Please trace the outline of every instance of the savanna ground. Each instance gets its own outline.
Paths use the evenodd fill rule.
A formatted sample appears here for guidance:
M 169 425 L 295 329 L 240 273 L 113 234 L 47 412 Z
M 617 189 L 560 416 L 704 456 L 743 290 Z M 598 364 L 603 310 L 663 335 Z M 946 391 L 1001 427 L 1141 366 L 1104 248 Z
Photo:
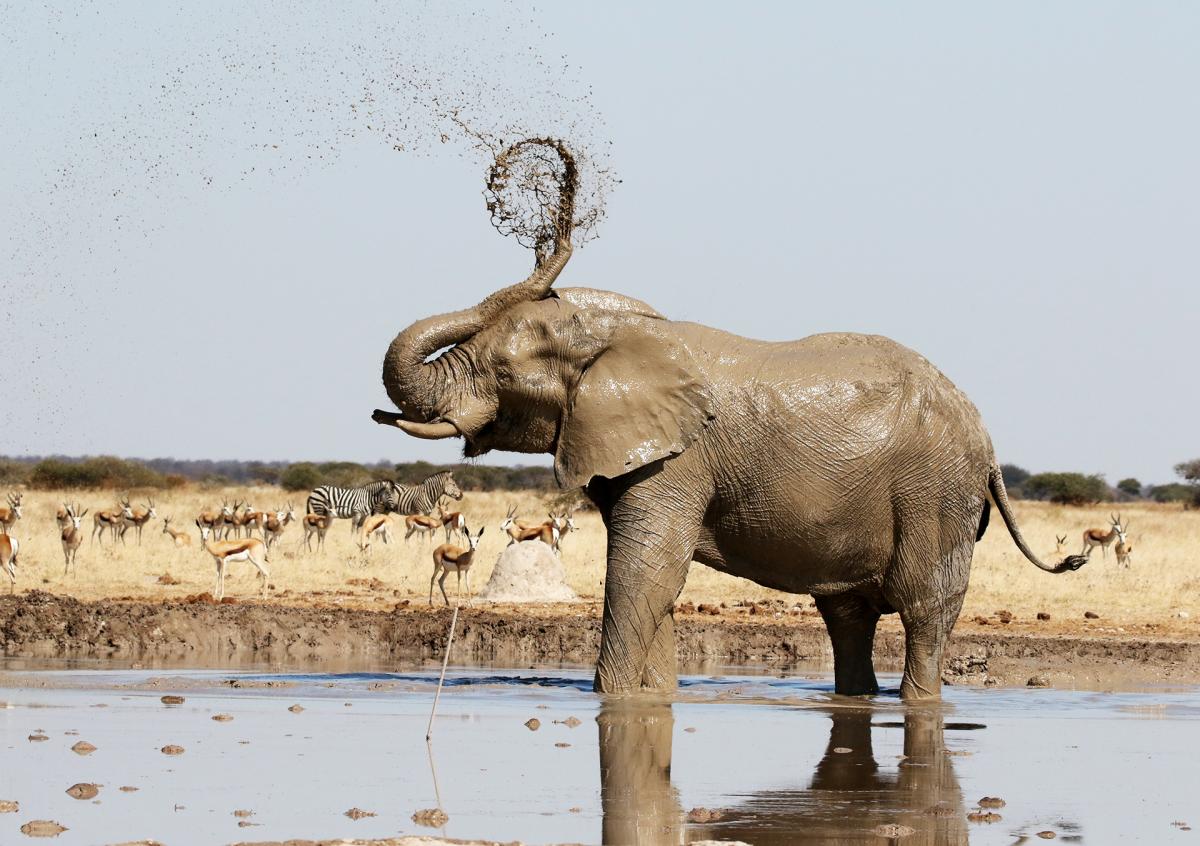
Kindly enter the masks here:
M 996 611 L 1011 612 L 1014 626 L 1036 625 L 1038 630 L 1118 634 L 1134 632 L 1187 637 L 1194 635 L 1200 579 L 1195 553 L 1200 547 L 1200 512 L 1150 503 L 1120 506 L 1134 549 L 1130 568 L 1118 567 L 1112 548 L 1105 557 L 1098 549 L 1081 571 L 1056 576 L 1041 572 L 1023 559 L 997 516 L 976 549 L 969 590 L 958 628 L 997 624 Z M 124 545 L 86 539 L 78 555 L 77 573 L 66 577 L 54 509 L 66 498 L 91 510 L 83 520 L 85 534 L 91 535 L 94 510 L 115 507 L 112 492 L 26 492 L 23 517 L 11 531 L 22 543 L 16 590 L 36 589 L 86 600 L 175 600 L 212 590 L 215 571 L 211 557 L 201 547 L 193 519 L 202 510 L 218 508 L 223 500 L 246 500 L 256 509 L 282 508 L 290 499 L 299 515 L 304 511 L 304 494 L 290 496 L 273 486 L 216 490 L 187 489 L 155 495 L 158 518 L 146 526 L 140 546 L 131 527 Z M 430 539 L 414 536 L 405 544 L 402 520 L 395 528 L 392 545 L 375 542 L 368 554 L 361 553 L 348 521 L 338 520 L 329 531 L 324 551 L 306 552 L 301 527 L 293 522 L 270 555 L 271 586 L 268 602 L 289 605 L 389 609 L 403 598 L 419 604 L 428 600 L 433 548 L 445 539 L 440 530 Z M 484 586 L 508 538 L 499 528 L 510 505 L 525 519 L 546 519 L 548 499 L 539 493 L 469 493 L 452 508 L 463 511 L 472 530 L 487 526 L 471 573 L 475 593 Z M 1074 508 L 1021 500 L 1014 507 L 1024 535 L 1044 560 L 1055 559 L 1055 536 L 1067 535 L 1067 551 L 1078 553 L 1084 528 L 1108 526 L 1112 506 Z M 598 514 L 580 511 L 574 518 L 579 530 L 563 538 L 562 553 L 570 585 L 583 600 L 598 602 L 603 595 L 606 534 Z M 774 600 L 811 609 L 809 598 L 785 594 L 694 564 L 679 603 L 727 605 L 736 614 L 735 605 Z M 256 601 L 257 575 L 249 563 L 230 564 L 225 593 L 243 602 Z M 191 547 L 178 548 L 163 531 L 163 517 L 192 535 Z M 145 497 L 134 492 L 132 503 L 144 505 Z M 453 602 L 455 576 L 446 581 Z M 1035 619 L 1039 612 L 1051 615 L 1050 623 Z M 1100 616 L 1085 620 L 1085 611 Z

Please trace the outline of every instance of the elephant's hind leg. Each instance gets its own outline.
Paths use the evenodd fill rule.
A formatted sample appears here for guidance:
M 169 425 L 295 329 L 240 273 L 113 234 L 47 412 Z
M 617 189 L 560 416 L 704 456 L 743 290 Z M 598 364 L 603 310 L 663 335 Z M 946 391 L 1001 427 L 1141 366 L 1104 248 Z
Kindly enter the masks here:
M 864 598 L 853 594 L 815 597 L 816 604 L 825 622 L 834 652 L 835 692 L 844 695 L 874 695 L 879 690 L 872 663 L 873 640 L 880 612 Z
M 933 539 L 924 555 L 931 559 L 927 563 L 910 560 L 900 567 L 905 575 L 898 579 L 893 571 L 885 584 L 885 597 L 899 612 L 905 631 L 905 664 L 900 696 L 905 700 L 939 698 L 941 691 L 941 666 L 944 647 L 961 610 L 966 591 L 974 543 L 972 537 L 939 556 L 937 539 Z

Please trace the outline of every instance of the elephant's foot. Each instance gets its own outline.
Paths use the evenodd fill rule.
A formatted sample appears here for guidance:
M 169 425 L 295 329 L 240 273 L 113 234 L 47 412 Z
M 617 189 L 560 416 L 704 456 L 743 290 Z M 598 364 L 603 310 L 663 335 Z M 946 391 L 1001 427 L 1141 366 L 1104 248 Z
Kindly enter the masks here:
M 874 636 L 879 613 L 861 597 L 845 594 L 836 596 L 821 596 L 814 598 L 826 624 L 834 654 L 835 692 L 840 695 L 857 696 L 875 695 L 880 691 L 873 667 L 872 654 Z

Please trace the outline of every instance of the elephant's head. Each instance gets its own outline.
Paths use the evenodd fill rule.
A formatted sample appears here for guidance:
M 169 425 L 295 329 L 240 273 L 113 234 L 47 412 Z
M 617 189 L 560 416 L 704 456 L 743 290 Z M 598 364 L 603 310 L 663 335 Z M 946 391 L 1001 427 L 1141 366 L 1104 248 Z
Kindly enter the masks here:
M 473 308 L 419 320 L 395 337 L 384 358 L 383 381 L 389 397 L 402 414 L 375 411 L 376 422 L 395 425 L 412 436 L 434 439 L 462 437 L 466 457 L 477 456 L 494 449 L 555 455 L 556 476 L 563 487 L 583 486 L 594 476 L 615 477 L 687 448 L 711 418 L 709 395 L 691 354 L 666 319 L 644 303 L 618 294 L 582 288 L 550 290 L 571 255 L 570 226 L 574 178 L 569 152 L 559 146 L 570 175 L 561 194 L 556 237 L 551 248 L 538 250 L 534 272 L 524 281 L 495 292 Z

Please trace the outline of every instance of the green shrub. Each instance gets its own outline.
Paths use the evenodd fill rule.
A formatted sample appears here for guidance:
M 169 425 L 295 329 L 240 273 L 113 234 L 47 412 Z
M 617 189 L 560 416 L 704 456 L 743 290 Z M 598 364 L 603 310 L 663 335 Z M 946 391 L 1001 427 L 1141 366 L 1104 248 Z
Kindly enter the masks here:
M 24 462 L 15 461 L 6 459 L 0 459 L 0 485 L 7 486 L 19 485 L 27 483 L 30 475 L 30 465 Z
M 1142 484 L 1137 478 L 1127 478 L 1119 481 L 1116 486 L 1118 491 L 1131 497 L 1141 497 L 1142 493 Z
M 168 486 L 166 477 L 138 462 L 109 456 L 100 456 L 74 461 L 55 459 L 45 459 L 34 465 L 30 473 L 29 480 L 30 487 L 41 489 L 84 488 L 99 488 L 131 490 L 137 488 L 163 488 Z
M 1149 496 L 1155 501 L 1161 503 L 1191 503 L 1196 492 L 1193 486 L 1181 483 L 1169 483 L 1152 487 L 1149 492 Z
M 1025 481 L 1023 486 L 1028 496 L 1035 499 L 1048 500 L 1055 503 L 1071 505 L 1084 505 L 1111 500 L 1111 493 L 1102 475 L 1086 475 L 1078 473 L 1059 472 L 1033 474 Z
M 321 474 L 313 463 L 304 462 L 289 465 L 280 475 L 279 485 L 288 491 L 307 491 L 321 485 Z

